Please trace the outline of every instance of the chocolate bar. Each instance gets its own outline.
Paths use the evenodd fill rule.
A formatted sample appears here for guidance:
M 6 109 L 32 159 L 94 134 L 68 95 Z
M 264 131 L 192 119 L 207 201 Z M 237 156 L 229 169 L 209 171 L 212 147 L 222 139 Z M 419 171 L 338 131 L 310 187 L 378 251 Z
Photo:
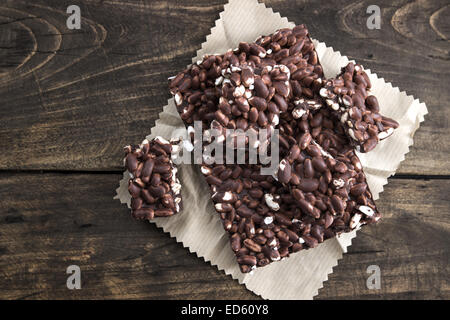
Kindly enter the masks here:
M 139 145 L 129 145 L 124 148 L 125 153 L 124 164 L 130 175 L 128 190 L 131 196 L 131 216 L 139 220 L 150 220 L 156 217 L 167 217 L 179 212 L 182 206 L 181 189 L 181 185 L 177 177 L 177 169 L 171 160 L 172 144 L 161 137 L 157 137 L 150 141 L 146 139 Z
M 361 152 L 368 152 L 374 149 L 380 140 L 385 139 L 390 136 L 399 125 L 395 120 L 382 116 L 379 112 L 379 105 L 376 97 L 370 94 L 371 83 L 369 78 L 361 66 L 349 63 L 336 78 L 332 79 L 326 80 L 322 89 L 320 89 L 320 94 L 325 100 L 326 104 L 330 107 L 337 118 L 343 124 L 348 135 L 353 145 Z
M 209 128 L 213 120 L 217 120 L 225 127 L 231 129 L 265 128 L 269 126 L 277 126 L 279 119 L 279 114 L 287 110 L 287 100 L 303 97 L 312 98 L 317 95 L 322 85 L 323 72 L 307 30 L 303 24 L 292 29 L 282 29 L 269 36 L 260 37 L 255 43 L 240 43 L 239 47 L 222 55 L 209 55 L 176 76 L 170 81 L 170 90 L 174 97 L 178 112 L 185 123 L 189 125 L 196 121 L 203 121 L 204 127 Z
M 333 119 L 328 110 L 323 108 L 318 113 L 305 115 L 301 121 L 294 121 L 294 128 L 288 129 L 288 121 L 284 121 L 280 126 L 280 154 L 283 158 L 280 163 L 275 177 L 260 175 L 261 165 L 204 165 L 200 168 L 210 187 L 216 210 L 220 215 L 224 228 L 229 234 L 232 249 L 235 253 L 242 272 L 246 273 L 304 249 L 314 248 L 320 243 L 341 233 L 348 232 L 365 224 L 375 223 L 381 216 L 374 203 L 360 162 L 354 151 L 349 145 L 342 128 L 334 128 Z M 321 141 L 324 148 L 316 141 Z M 345 150 L 339 153 L 338 149 Z
M 341 233 L 378 221 L 381 216 L 377 210 L 360 163 L 348 136 L 347 123 L 341 123 L 337 118 L 336 110 L 327 107 L 326 102 L 321 96 L 326 81 L 313 44 L 304 25 L 290 29 L 282 29 L 268 36 L 262 36 L 253 43 L 240 43 L 238 48 L 221 55 L 205 56 L 202 61 L 194 64 L 171 80 L 170 89 L 181 117 L 187 126 L 192 126 L 194 121 L 202 121 L 204 134 L 208 137 L 211 127 L 223 132 L 220 141 L 226 140 L 225 129 L 256 130 L 266 128 L 279 130 L 279 155 L 282 159 L 273 175 L 262 175 L 260 170 L 264 167 L 261 163 L 251 164 L 203 163 L 200 168 L 210 188 L 212 199 L 230 238 L 231 247 L 236 256 L 242 272 L 246 273 L 303 249 L 313 248 L 318 244 Z M 246 152 L 257 146 L 246 144 Z

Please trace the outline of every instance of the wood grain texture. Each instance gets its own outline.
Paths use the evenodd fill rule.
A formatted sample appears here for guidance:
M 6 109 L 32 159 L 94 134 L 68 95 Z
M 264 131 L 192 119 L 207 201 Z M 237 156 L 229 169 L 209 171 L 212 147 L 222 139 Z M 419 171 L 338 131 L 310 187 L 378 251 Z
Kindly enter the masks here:
M 125 208 L 112 198 L 120 176 L 123 145 L 140 142 L 149 131 L 169 97 L 166 80 L 188 65 L 218 17 L 226 0 L 155 1 L 151 0 L 79 0 L 82 17 L 82 30 L 68 30 L 66 8 L 74 2 L 67 0 L 2 0 L 0 4 L 0 262 L 0 298 L 13 299 L 165 298 L 176 299 L 254 299 L 258 297 L 190 252 L 152 224 L 133 221 Z M 389 82 L 426 103 L 430 113 L 416 134 L 414 145 L 397 172 L 402 178 L 392 179 L 377 204 L 386 217 L 379 225 L 363 229 L 321 290 L 317 299 L 450 299 L 450 199 L 448 194 L 450 169 L 449 89 L 450 75 L 450 6 L 447 0 L 380 0 L 376 3 L 382 10 L 382 30 L 368 30 L 366 9 L 372 1 L 308 0 L 266 0 L 265 4 L 294 22 L 307 24 L 312 36 L 366 66 Z M 82 268 L 82 290 L 69 291 L 66 287 L 66 267 L 75 263 Z M 373 264 L 379 265 L 382 273 L 382 290 L 368 290 L 366 268 Z
M 111 198 L 120 175 L 111 174 L 38 174 L 0 174 L 0 298 L 7 299 L 86 299 L 90 298 L 211 299 L 253 299 L 258 297 L 218 270 L 197 257 L 152 224 L 132 220 L 127 209 Z M 365 227 L 358 235 L 349 251 L 340 262 L 317 298 L 392 299 L 401 298 L 450 299 L 449 267 L 450 251 L 449 180 L 422 180 L 394 179 L 390 183 L 377 203 L 385 218 L 376 226 Z M 82 271 L 82 290 L 68 290 L 66 286 L 66 267 L 72 264 L 79 265 Z M 381 267 L 381 290 L 368 290 L 365 285 L 367 277 L 366 268 L 373 263 Z
M 29 1 L 2 1 L 0 8 L 0 95 L 2 99 L 0 111 L 0 169 L 120 170 L 123 145 L 140 142 L 149 131 L 169 97 L 166 83 L 167 77 L 175 74 L 188 64 L 223 9 L 224 0 L 142 1 L 78 0 L 83 20 L 81 30 L 68 30 L 66 26 L 66 8 L 72 1 L 43 0 Z M 313 36 L 361 63 L 388 81 L 427 103 L 430 113 L 416 135 L 414 146 L 399 170 L 398 174 L 450 175 L 449 146 L 450 93 L 447 87 L 450 80 L 450 25 L 447 16 L 450 11 L 447 0 L 377 1 L 382 10 L 382 30 L 369 30 L 366 26 L 367 15 L 365 11 L 371 1 L 305 0 L 291 1 L 271 0 L 264 3 L 292 21 L 307 24 Z
M 193 254 L 152 224 L 133 220 L 129 214 L 128 209 L 112 198 L 120 175 L 106 174 L 89 174 L 85 175 L 71 174 L 8 174 L 0 177 L 0 195 L 2 200 L 0 207 L 0 298 L 62 299 L 115 298 L 184 299 L 221 299 L 228 295 L 238 299 L 257 298 L 251 292 Z M 79 265 L 82 271 L 82 290 L 68 290 L 66 286 L 66 268 L 73 264 Z M 23 181 L 27 181 L 29 191 L 24 193 L 21 186 Z

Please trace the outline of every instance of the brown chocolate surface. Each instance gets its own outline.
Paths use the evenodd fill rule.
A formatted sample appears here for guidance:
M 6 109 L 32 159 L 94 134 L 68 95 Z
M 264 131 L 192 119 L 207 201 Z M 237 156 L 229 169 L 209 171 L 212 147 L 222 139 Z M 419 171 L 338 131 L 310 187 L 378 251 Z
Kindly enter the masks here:
M 222 219 L 224 228 L 229 234 L 232 249 L 235 253 L 242 272 L 251 272 L 254 268 L 267 265 L 302 249 L 313 248 L 325 240 L 343 232 L 348 232 L 362 225 L 378 221 L 381 216 L 375 205 L 359 160 L 349 139 L 346 123 L 342 123 L 335 111 L 327 106 L 319 93 L 327 81 L 323 76 L 322 68 L 305 26 L 301 25 L 292 29 L 282 29 L 269 36 L 262 36 L 253 43 L 241 43 L 238 48 L 221 55 L 204 56 L 203 61 L 193 65 L 173 78 L 170 85 L 180 116 L 188 127 L 195 121 L 202 121 L 204 132 L 211 127 L 221 130 L 229 129 L 256 130 L 262 128 L 279 129 L 280 161 L 277 170 L 273 175 L 260 175 L 261 164 L 203 164 L 201 169 L 209 185 L 216 210 Z M 247 151 L 254 146 L 246 145 Z
M 371 83 L 369 78 L 361 66 L 349 63 L 336 78 L 324 81 L 324 87 L 319 91 L 326 103 L 338 120 L 342 123 L 351 142 L 360 152 L 368 152 L 374 149 L 380 140 L 386 139 L 392 134 L 399 124 L 394 120 L 381 115 L 377 98 L 370 94 Z
M 134 218 L 142 220 L 150 220 L 156 217 L 163 217 L 170 216 L 180 211 L 181 207 L 181 186 L 177 177 L 177 169 L 174 165 L 171 160 L 172 145 L 167 141 L 161 137 L 157 137 L 150 141 L 144 140 L 141 145 L 131 145 L 124 148 L 126 155 L 124 161 L 125 166 L 131 175 L 129 180 L 128 189 L 131 196 L 131 213 Z

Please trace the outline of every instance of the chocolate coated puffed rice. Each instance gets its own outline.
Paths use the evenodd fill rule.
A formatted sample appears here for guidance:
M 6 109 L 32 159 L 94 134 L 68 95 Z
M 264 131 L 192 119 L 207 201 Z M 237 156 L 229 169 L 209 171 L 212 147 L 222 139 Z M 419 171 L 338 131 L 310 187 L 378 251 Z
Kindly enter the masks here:
M 308 31 L 303 24 L 290 29 L 281 29 L 270 35 L 260 37 L 253 43 L 240 42 L 239 47 L 222 55 L 208 55 L 173 78 L 169 85 L 179 113 L 185 124 L 190 127 L 194 121 L 202 121 L 205 136 L 210 128 L 253 130 L 260 128 L 279 129 L 280 161 L 274 176 L 260 174 L 261 164 L 202 164 L 201 170 L 210 188 L 212 199 L 230 239 L 230 243 L 242 272 L 246 273 L 303 249 L 313 248 L 325 240 L 363 225 L 378 221 L 381 216 L 375 205 L 360 162 L 354 150 L 357 145 L 365 152 L 370 151 L 380 139 L 386 138 L 399 124 L 380 115 L 376 98 L 368 94 L 371 82 L 360 66 L 348 65 L 336 79 L 326 80 Z M 255 147 L 246 145 L 247 150 Z
M 125 154 L 124 164 L 130 175 L 128 190 L 132 197 L 131 202 L 131 213 L 134 218 L 141 220 L 150 220 L 156 217 L 165 217 L 170 216 L 180 211 L 181 207 L 181 185 L 177 177 L 177 169 L 172 162 L 171 158 L 172 146 L 169 142 L 160 137 L 157 137 L 150 141 L 144 140 L 141 145 L 129 145 L 124 148 Z
M 322 89 L 320 89 L 320 94 L 324 99 L 328 106 L 343 125 L 353 145 L 357 147 L 358 151 L 364 152 L 368 152 L 374 149 L 379 141 L 389 137 L 399 125 L 395 120 L 382 116 L 379 112 L 379 106 L 377 98 L 370 94 L 371 83 L 369 78 L 361 66 L 349 63 L 336 78 L 332 79 L 326 80 Z

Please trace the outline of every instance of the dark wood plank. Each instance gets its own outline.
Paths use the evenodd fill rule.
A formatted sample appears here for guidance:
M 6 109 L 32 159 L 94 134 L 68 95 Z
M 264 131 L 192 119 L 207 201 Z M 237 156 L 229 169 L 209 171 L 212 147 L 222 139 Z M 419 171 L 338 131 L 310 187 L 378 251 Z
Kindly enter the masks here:
M 168 97 L 166 79 L 188 64 L 218 17 L 226 0 L 142 1 L 78 1 L 83 19 L 82 30 L 67 30 L 65 9 L 71 1 L 38 0 L 34 1 L 10 1 L 0 6 L 0 93 L 2 100 L 0 107 L 0 169 L 115 170 L 121 167 L 122 145 L 139 142 L 149 132 Z M 397 86 L 427 103 L 430 113 L 423 127 L 417 133 L 414 147 L 397 173 L 445 175 L 450 174 L 448 155 L 450 130 L 448 125 L 450 93 L 447 89 L 450 78 L 449 40 L 450 33 L 447 1 L 377 1 L 382 10 L 382 30 L 370 30 L 366 28 L 366 9 L 371 1 L 289 1 L 271 0 L 264 3 L 296 23 L 307 23 L 313 36 L 363 64 Z
M 226 294 L 241 300 L 256 298 L 249 291 L 190 252 L 153 224 L 134 221 L 129 215 L 128 210 L 117 201 L 112 199 L 120 175 L 85 175 L 19 174 L 0 176 L 0 193 L 2 200 L 0 207 L 0 297 L 5 298 L 59 299 L 106 298 L 196 299 L 219 298 Z M 79 265 L 82 271 L 82 289 L 70 291 L 66 287 L 66 268 L 72 264 Z M 21 181 L 27 180 L 30 192 L 22 192 Z
M 112 199 L 120 174 L 54 174 L 2 173 L 0 180 L 0 298 L 7 299 L 25 298 L 30 299 L 54 298 L 59 299 L 115 298 L 226 299 L 252 299 L 257 297 L 229 277 L 203 261 L 151 224 L 132 220 L 126 208 Z M 450 251 L 449 180 L 424 180 L 393 179 L 377 203 L 386 216 L 380 224 L 363 229 L 317 298 L 383 298 L 387 299 L 410 298 L 450 298 L 450 288 L 448 280 Z M 80 265 L 82 272 L 82 289 L 74 292 L 66 288 L 66 267 L 72 264 Z M 369 290 L 365 287 L 367 265 L 379 264 L 382 274 L 382 290 Z

